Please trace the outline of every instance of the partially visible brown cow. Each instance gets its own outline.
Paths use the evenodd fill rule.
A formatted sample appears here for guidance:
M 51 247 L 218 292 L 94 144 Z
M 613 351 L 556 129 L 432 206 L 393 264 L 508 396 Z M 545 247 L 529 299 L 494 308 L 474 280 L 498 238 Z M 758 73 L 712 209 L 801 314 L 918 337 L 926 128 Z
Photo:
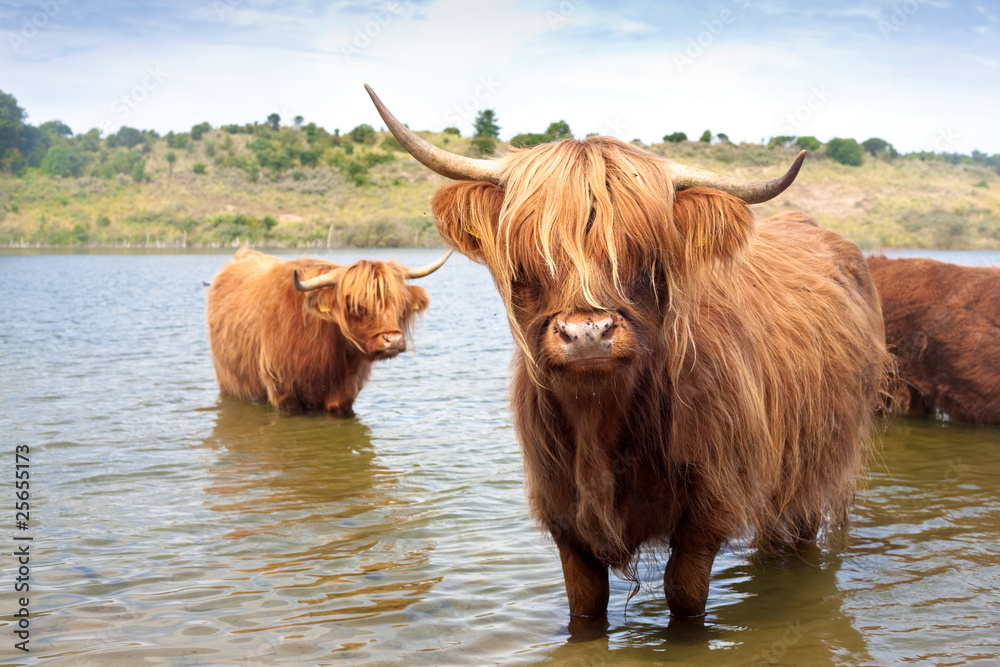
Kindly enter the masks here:
M 213 281 L 208 295 L 207 314 L 210 342 L 218 383 L 223 392 L 243 399 L 265 401 L 289 412 L 317 409 L 351 415 L 352 405 L 368 377 L 372 361 L 391 358 L 406 349 L 406 338 L 416 315 L 430 304 L 425 290 L 404 281 L 429 274 L 441 266 L 451 252 L 427 267 L 408 269 L 395 262 L 362 260 L 347 266 L 310 258 L 284 260 L 248 249 L 240 249 Z
M 704 614 L 713 559 L 722 545 L 751 535 L 762 549 L 796 548 L 814 540 L 823 523 L 840 524 L 846 519 L 871 420 L 883 386 L 887 364 L 879 302 L 864 256 L 854 244 L 798 215 L 757 223 L 747 205 L 773 198 L 793 181 L 804 153 L 783 178 L 770 182 L 739 181 L 678 165 L 610 137 L 593 137 L 516 150 L 495 160 L 469 159 L 442 151 L 410 132 L 369 91 L 386 125 L 414 157 L 444 176 L 465 181 L 442 186 L 431 203 L 439 232 L 449 245 L 488 267 L 503 299 L 516 345 L 511 393 L 512 411 L 525 462 L 525 480 L 531 508 L 559 546 L 571 616 L 604 619 L 609 597 L 609 568 L 633 579 L 641 545 L 670 548 L 663 584 L 671 613 L 678 617 Z
M 871 256 L 868 263 L 882 300 L 887 342 L 890 352 L 895 355 L 899 380 L 895 406 L 898 411 L 915 415 L 944 413 L 957 420 L 1000 425 L 1000 268 L 961 266 L 923 258 L 890 259 L 883 256 Z

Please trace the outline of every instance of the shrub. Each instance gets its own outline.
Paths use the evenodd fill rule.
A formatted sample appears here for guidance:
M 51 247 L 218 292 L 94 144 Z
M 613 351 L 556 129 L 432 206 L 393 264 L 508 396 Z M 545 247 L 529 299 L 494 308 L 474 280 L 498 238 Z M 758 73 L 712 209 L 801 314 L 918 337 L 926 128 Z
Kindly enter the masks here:
M 545 131 L 546 141 L 548 142 L 552 142 L 573 137 L 572 131 L 566 121 L 562 120 L 551 123 Z
M 367 124 L 361 124 L 350 131 L 347 135 L 355 144 L 366 144 L 370 145 L 375 143 L 376 139 L 376 134 L 374 128 Z
M 768 147 L 788 147 L 796 142 L 796 136 L 780 135 L 771 138 L 768 142 Z
M 684 132 L 675 132 L 664 136 L 663 138 L 663 142 L 678 143 L 689 140 L 687 136 Z
M 460 130 L 455 127 L 447 127 L 443 131 L 445 134 L 449 134 L 457 136 L 461 136 Z
M 198 175 L 205 175 L 207 167 L 205 163 L 197 162 L 192 167 L 193 172 Z
M 382 141 L 380 145 L 383 150 L 390 151 L 405 151 L 405 150 L 395 137 L 391 135 L 389 135 Z
M 705 130 L 699 139 L 699 142 L 711 143 L 712 138 L 712 134 L 709 130 Z
M 131 172 L 132 179 L 137 183 L 140 183 L 147 179 L 144 173 L 145 164 L 145 160 L 141 159 L 135 163 Z
M 851 166 L 860 166 L 863 162 L 864 151 L 860 144 L 854 139 L 849 139 L 833 138 L 826 144 L 826 155 L 831 159 L 839 163 Z
M 142 132 L 134 128 L 123 126 L 117 132 L 108 136 L 106 140 L 106 145 L 110 148 L 120 146 L 131 148 L 146 141 Z
M 85 163 L 81 155 L 66 145 L 58 145 L 50 148 L 41 162 L 40 168 L 43 173 L 64 177 L 74 177 L 79 176 Z
M 472 139 L 472 143 L 479 155 L 492 155 L 495 151 L 497 144 L 497 140 L 491 137 L 483 136 L 477 136 Z
M 195 141 L 199 141 L 204 133 L 210 131 L 211 127 L 208 122 L 204 122 L 193 126 L 190 133 L 191 139 Z
M 511 138 L 509 142 L 511 146 L 522 148 L 532 147 L 547 142 L 546 135 L 539 133 L 521 133 Z M 491 141 L 490 148 L 492 149 L 494 145 Z M 477 143 L 477 137 L 472 143 Z M 486 153 L 482 149 L 480 153 Z
M 302 165 L 308 167 L 315 167 L 318 162 L 318 154 L 312 150 L 305 150 L 299 155 L 299 159 Z
M 874 137 L 861 143 L 862 148 L 867 152 L 874 157 L 878 157 L 884 155 L 890 158 L 894 158 L 898 156 L 896 149 L 888 142 L 880 138 Z
M 818 150 L 823 144 L 813 136 L 804 136 L 796 138 L 795 146 L 803 150 L 812 151 Z
M 186 148 L 190 137 L 187 133 L 176 134 L 171 131 L 165 136 L 168 148 L 177 149 L 181 149 Z

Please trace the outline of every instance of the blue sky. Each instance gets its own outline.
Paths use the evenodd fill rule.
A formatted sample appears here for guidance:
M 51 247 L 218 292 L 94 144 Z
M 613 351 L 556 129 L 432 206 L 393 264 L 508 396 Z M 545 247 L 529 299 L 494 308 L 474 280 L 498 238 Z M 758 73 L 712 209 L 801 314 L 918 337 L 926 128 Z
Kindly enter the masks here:
M 13 94 L 35 124 L 59 118 L 77 132 L 126 126 L 179 131 L 206 120 L 213 125 L 261 121 L 275 111 L 287 122 L 297 115 L 342 133 L 363 122 L 382 127 L 361 84 L 370 83 L 390 108 L 413 128 L 439 130 L 454 124 L 467 135 L 480 108 L 496 109 L 503 139 L 524 131 L 543 131 L 550 122 L 565 119 L 578 137 L 593 132 L 652 142 L 673 131 L 726 133 L 733 141 L 759 141 L 782 134 L 886 139 L 902 151 L 926 150 L 1000 153 L 1000 2 L 944 0 L 855 1 L 841 4 L 784 0 L 711 0 L 702 3 L 553 0 L 545 2 L 502 0 L 333 1 L 183 0 L 136 3 L 76 0 L 38 0 L 0 3 L 0 90 Z

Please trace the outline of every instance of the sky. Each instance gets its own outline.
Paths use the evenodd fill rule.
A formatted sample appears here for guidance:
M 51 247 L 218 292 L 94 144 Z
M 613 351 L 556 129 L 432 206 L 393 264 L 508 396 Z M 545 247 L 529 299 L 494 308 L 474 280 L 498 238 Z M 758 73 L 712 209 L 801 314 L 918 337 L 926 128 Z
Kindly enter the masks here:
M 15 96 L 32 124 L 59 119 L 78 133 L 96 127 L 107 133 L 123 125 L 161 132 L 189 130 L 192 125 L 262 122 L 273 112 L 290 124 L 295 116 L 342 133 L 362 123 L 383 127 L 362 85 L 368 82 L 398 118 L 415 130 L 441 130 L 452 125 L 468 136 L 479 110 L 494 109 L 503 140 L 522 132 L 543 132 L 551 121 L 566 120 L 577 137 L 596 133 L 653 143 L 678 130 L 695 139 L 707 129 L 736 141 L 760 142 L 781 135 L 886 139 L 901 151 L 1000 152 L 1000 0 L 852 0 L 842 3 L 784 0 L 709 0 L 705 2 L 578 0 L 401 0 L 386 2 L 359 0 L 157 0 L 139 3 L 111 0 L 0 0 L 0 90 Z

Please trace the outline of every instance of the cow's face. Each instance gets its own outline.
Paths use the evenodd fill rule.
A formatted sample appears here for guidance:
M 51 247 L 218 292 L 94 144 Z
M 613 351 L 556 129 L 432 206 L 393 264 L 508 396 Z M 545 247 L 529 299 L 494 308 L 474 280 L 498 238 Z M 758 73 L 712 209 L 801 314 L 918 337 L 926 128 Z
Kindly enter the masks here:
M 459 182 L 442 187 L 434 198 L 433 210 L 440 234 L 454 248 L 489 267 L 506 307 L 513 334 L 533 369 L 551 377 L 603 377 L 626 369 L 651 354 L 663 358 L 674 348 L 685 346 L 688 314 L 701 285 L 718 265 L 738 255 L 753 234 L 753 217 L 743 202 L 730 195 L 703 187 L 675 192 L 658 158 L 621 142 L 603 137 L 578 142 L 570 140 L 517 152 L 505 159 L 503 187 L 481 182 Z
M 428 307 L 429 298 L 424 288 L 406 284 L 406 268 L 394 262 L 387 262 L 363 260 L 342 268 L 332 265 L 324 270 L 335 284 L 308 292 L 305 296 L 305 307 L 309 314 L 336 323 L 346 338 L 366 355 L 374 359 L 392 358 L 406 349 L 406 342 L 416 315 Z

